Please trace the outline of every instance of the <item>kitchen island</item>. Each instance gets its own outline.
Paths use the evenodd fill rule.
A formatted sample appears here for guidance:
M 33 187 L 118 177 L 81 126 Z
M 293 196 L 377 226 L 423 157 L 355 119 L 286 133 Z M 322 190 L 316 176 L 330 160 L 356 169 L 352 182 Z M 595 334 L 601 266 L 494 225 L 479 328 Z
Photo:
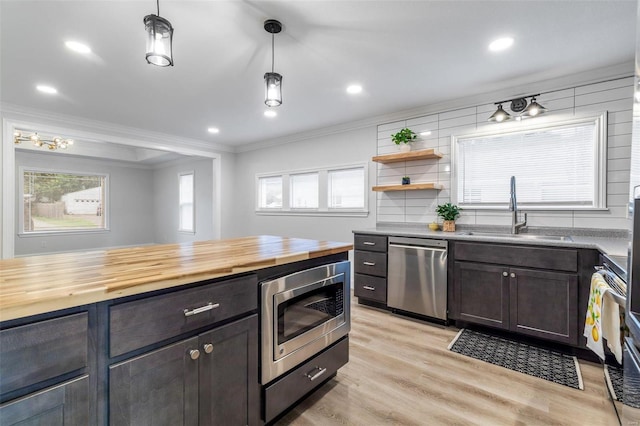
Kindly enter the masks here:
M 225 418 L 225 424 L 263 424 L 260 382 L 258 378 L 258 345 L 259 281 L 347 259 L 352 244 L 270 236 L 255 236 L 228 240 L 151 246 L 17 258 L 0 261 L 0 423 L 8 425 L 38 419 L 50 424 L 214 424 Z

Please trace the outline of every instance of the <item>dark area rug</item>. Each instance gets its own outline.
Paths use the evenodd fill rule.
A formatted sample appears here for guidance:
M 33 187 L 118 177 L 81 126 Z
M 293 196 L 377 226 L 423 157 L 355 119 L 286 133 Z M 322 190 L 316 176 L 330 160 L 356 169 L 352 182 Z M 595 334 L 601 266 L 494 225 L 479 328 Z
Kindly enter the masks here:
M 604 369 L 605 381 L 613 399 L 620 401 L 624 404 L 637 409 L 640 408 L 640 382 L 637 377 L 628 377 L 626 383 L 624 383 L 623 376 L 623 368 L 607 364 Z
M 451 351 L 536 377 L 577 389 L 583 389 L 583 384 L 578 362 L 575 357 L 551 350 L 542 348 L 492 335 L 468 329 L 462 329 L 449 345 Z

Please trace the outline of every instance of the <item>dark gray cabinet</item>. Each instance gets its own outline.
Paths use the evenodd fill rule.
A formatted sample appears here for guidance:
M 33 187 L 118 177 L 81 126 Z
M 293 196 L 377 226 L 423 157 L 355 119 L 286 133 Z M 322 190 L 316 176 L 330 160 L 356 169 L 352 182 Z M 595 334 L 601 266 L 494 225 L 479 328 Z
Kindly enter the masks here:
M 515 332 L 571 345 L 578 345 L 579 290 L 578 255 L 577 250 L 540 247 L 531 247 L 474 243 L 456 243 L 454 251 L 454 296 L 456 304 L 454 319 Z
M 360 301 L 371 302 L 386 306 L 387 300 L 387 237 L 382 235 L 355 234 L 354 239 L 354 294 Z
M 24 426 L 35 425 L 58 426 L 75 426 L 91 424 L 90 419 L 90 397 L 88 376 L 84 376 L 77 379 L 40 391 L 7 403 L 0 406 L 0 425 L 7 426 L 19 425 Z
M 109 416 L 111 425 L 213 425 L 217 424 L 232 425 L 245 425 L 254 423 L 253 413 L 258 404 L 257 383 L 257 314 L 223 326 L 110 367 Z

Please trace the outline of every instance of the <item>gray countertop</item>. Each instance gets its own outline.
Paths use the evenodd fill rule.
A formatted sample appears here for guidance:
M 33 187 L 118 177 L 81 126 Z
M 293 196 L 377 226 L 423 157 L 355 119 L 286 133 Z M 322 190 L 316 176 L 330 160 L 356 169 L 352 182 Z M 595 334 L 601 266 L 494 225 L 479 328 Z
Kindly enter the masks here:
M 379 225 L 375 228 L 359 229 L 352 232 L 393 236 L 415 237 L 452 240 L 490 242 L 559 247 L 567 247 L 597 249 L 602 253 L 616 258 L 619 262 L 627 256 L 629 241 L 626 231 L 616 230 L 591 230 L 564 228 L 549 228 L 533 230 L 528 235 L 535 235 L 539 238 L 528 238 L 526 233 L 521 236 L 513 236 L 503 230 L 497 231 L 493 229 L 491 231 L 475 228 L 464 228 L 454 232 L 432 231 L 426 225 L 420 226 L 394 225 Z M 540 238 L 543 235 L 569 236 L 571 240 L 561 240 Z M 474 233 L 505 232 L 488 235 L 469 235 L 469 231 Z

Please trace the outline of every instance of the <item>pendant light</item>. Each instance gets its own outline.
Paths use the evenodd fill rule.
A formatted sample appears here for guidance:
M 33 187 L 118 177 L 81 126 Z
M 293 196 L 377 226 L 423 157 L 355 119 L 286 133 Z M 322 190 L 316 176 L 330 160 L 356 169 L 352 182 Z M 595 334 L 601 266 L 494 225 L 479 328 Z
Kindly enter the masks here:
M 504 111 L 501 102 L 498 106 L 497 110 L 489 117 L 488 121 L 502 122 L 507 120 L 510 119 L 510 115 L 505 111 Z
M 173 66 L 172 45 L 173 27 L 169 21 L 159 16 L 159 0 L 157 0 L 157 15 L 151 14 L 144 17 L 145 29 L 147 33 L 146 59 L 149 64 L 165 67 L 166 66 Z
M 536 100 L 535 96 L 533 96 L 529 105 L 524 111 L 522 114 L 524 116 L 531 117 L 539 115 L 547 111 L 547 109 L 541 105 L 536 102 Z
M 265 90 L 265 104 L 269 107 L 275 107 L 282 104 L 282 76 L 278 73 L 274 72 L 274 34 L 281 32 L 282 26 L 280 22 L 276 20 L 271 19 L 264 22 L 264 29 L 272 35 L 272 67 L 271 71 L 264 74 Z

